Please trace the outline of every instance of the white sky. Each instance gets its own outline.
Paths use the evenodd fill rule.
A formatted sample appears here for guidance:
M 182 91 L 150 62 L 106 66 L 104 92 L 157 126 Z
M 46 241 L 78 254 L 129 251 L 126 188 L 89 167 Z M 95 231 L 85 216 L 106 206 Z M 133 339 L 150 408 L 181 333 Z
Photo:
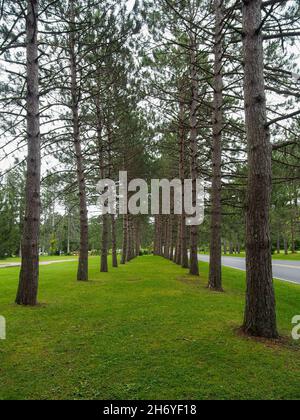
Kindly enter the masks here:
M 15 155 L 0 162 L 0 171 L 4 171 L 8 169 L 13 164 Z M 50 157 L 43 161 L 43 172 L 52 167 L 56 168 L 55 167 L 57 164 L 56 160 Z M 300 42 L 296 42 L 292 50 L 298 57 L 297 61 L 300 69 Z M 0 160 L 4 154 L 1 148 L 1 142 L 3 146 L 3 144 L 7 142 L 8 138 L 0 138 Z M 127 3 L 128 7 L 128 11 L 131 11 L 135 3 L 135 0 L 128 0 Z M 26 151 L 25 147 L 22 152 L 17 154 L 20 159 L 24 158 Z M 5 76 L 1 72 L 1 66 L 0 68 L 0 81 L 5 80 Z M 7 153 L 15 147 L 13 145 L 6 148 L 5 152 Z M 281 52 L 284 54 L 284 51 Z M 270 94 L 269 97 L 270 99 Z

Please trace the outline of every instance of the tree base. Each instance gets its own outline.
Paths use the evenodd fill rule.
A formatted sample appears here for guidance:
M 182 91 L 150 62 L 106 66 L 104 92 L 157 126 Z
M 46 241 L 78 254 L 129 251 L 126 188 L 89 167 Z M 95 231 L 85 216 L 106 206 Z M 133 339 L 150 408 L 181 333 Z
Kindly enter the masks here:
M 41 306 L 37 303 L 39 302 L 29 302 L 25 300 L 25 301 L 20 300 L 16 300 L 15 303 L 16 305 L 21 306 L 32 307 Z
M 255 338 L 261 338 L 273 340 L 278 340 L 280 337 L 277 331 L 268 330 L 264 328 L 256 327 L 255 326 L 249 327 L 244 325 L 241 327 L 241 331 L 247 336 Z
M 224 289 L 221 287 L 215 287 L 209 284 L 207 287 L 210 291 L 221 293 L 225 293 Z

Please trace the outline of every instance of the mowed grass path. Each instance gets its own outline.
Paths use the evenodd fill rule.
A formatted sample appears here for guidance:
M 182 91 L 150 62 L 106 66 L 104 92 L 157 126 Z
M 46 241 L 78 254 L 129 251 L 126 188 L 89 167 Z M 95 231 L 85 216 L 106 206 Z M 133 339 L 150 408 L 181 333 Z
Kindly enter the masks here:
M 73 260 L 79 258 L 76 256 L 67 256 L 61 255 L 63 256 L 40 256 L 40 262 L 57 261 L 63 260 L 61 261 L 69 260 Z M 8 258 L 0 259 L 0 268 L 1 266 L 1 265 L 5 265 L 9 263 L 19 263 L 21 262 L 21 258 L 19 257 L 10 257 Z
M 277 260 L 297 261 L 300 261 L 300 254 L 299 252 L 292 254 L 293 253 L 285 254 L 283 250 L 280 254 L 275 253 L 272 255 L 272 259 L 276 261 Z M 230 258 L 234 257 L 239 258 L 246 258 L 246 253 L 244 252 L 239 253 L 241 254 L 231 254 L 227 253 L 225 256 L 224 252 L 222 255 L 225 257 L 229 257 Z M 205 255 L 209 255 L 209 253 L 201 253 L 199 254 Z
M 186 271 L 163 259 L 153 256 L 140 258 L 107 274 L 99 274 L 99 258 L 90 258 L 90 283 L 76 283 L 76 263 L 71 262 L 41 267 L 41 278 L 39 299 L 42 305 L 37 308 L 24 308 L 13 305 L 17 283 L 18 269 L 14 268 L 0 270 L 0 314 L 7 318 L 7 341 L 0 341 L 0 399 L 300 399 L 300 342 L 288 341 L 282 345 L 261 342 L 241 336 L 235 331 L 242 323 L 244 301 L 245 273 L 224 268 L 226 294 L 212 293 L 206 289 L 208 265 L 201 263 L 201 278 L 198 282 L 186 275 Z M 300 286 L 276 282 L 280 333 L 290 337 L 292 316 L 300 313 Z

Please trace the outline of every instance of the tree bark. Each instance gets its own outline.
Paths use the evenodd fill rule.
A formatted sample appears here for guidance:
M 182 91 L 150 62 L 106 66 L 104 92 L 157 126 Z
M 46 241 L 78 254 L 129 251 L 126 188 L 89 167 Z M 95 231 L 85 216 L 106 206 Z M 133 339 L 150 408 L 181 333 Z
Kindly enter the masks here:
M 164 221 L 165 232 L 164 234 L 165 238 L 164 255 L 165 258 L 168 259 L 170 258 L 170 216 L 165 216 Z
M 127 240 L 128 238 L 127 251 L 127 261 L 129 262 L 134 259 L 134 251 L 135 253 L 134 246 L 134 229 L 132 217 L 131 215 L 128 215 L 128 235 Z
M 280 235 L 278 232 L 277 241 L 277 254 L 279 255 L 281 251 L 281 246 L 280 241 L 281 243 L 280 239 Z
M 193 203 L 194 207 L 196 204 L 196 184 L 198 172 L 197 167 L 198 154 L 197 137 L 198 130 L 197 129 L 197 114 L 199 94 L 198 68 L 197 63 L 197 43 L 194 34 L 190 34 L 190 68 L 191 76 L 192 96 L 190 112 L 190 139 L 191 171 Z M 191 226 L 190 233 L 191 231 L 190 240 L 190 275 L 199 276 L 198 251 L 198 226 Z
M 163 236 L 162 221 L 162 217 L 161 215 L 157 215 L 155 218 L 156 227 L 155 232 L 156 230 L 155 237 L 155 254 L 159 256 L 162 256 L 163 246 Z
M 108 247 L 109 227 L 109 216 L 110 215 L 106 214 L 102 216 L 103 227 L 102 225 L 102 234 L 101 255 L 101 267 L 100 272 L 104 273 L 108 272 Z
M 108 272 L 108 248 L 109 244 L 108 240 L 109 236 L 109 214 L 105 214 L 101 216 L 102 218 L 102 227 L 101 250 L 100 272 L 104 273 Z M 100 173 L 101 179 L 105 179 L 104 158 L 104 154 L 101 131 L 98 135 L 99 137 L 98 142 L 99 140 L 99 157 Z
M 71 77 L 71 90 L 73 126 L 73 139 L 76 158 L 78 187 L 79 191 L 80 225 L 80 243 L 79 258 L 77 278 L 78 281 L 88 281 L 88 252 L 89 248 L 88 239 L 88 217 L 87 202 L 86 187 L 84 169 L 82 149 L 80 134 L 79 106 L 80 96 L 77 80 L 77 58 L 76 50 L 75 27 L 75 0 L 70 0 L 70 55 Z
M 118 268 L 117 246 L 117 242 L 116 225 L 116 219 L 115 215 L 111 215 L 111 227 L 112 245 L 112 265 L 114 268 Z
M 285 255 L 288 255 L 288 241 L 285 237 L 284 239 L 284 245 Z
M 175 256 L 175 262 L 177 265 L 181 265 L 182 259 L 182 241 L 181 243 L 182 236 L 182 232 L 181 234 L 182 227 L 181 216 L 178 216 L 178 220 L 177 237 L 176 251 Z
M 294 255 L 296 252 L 295 233 L 295 224 L 294 224 L 295 222 L 293 218 L 291 218 L 291 250 Z
M 221 233 L 222 211 L 221 198 L 222 176 L 221 168 L 222 162 L 222 141 L 223 119 L 223 76 L 222 72 L 223 50 L 223 32 L 222 30 L 224 17 L 222 9 L 224 3 L 220 0 L 214 0 L 215 26 L 215 39 L 214 54 L 215 58 L 214 65 L 214 79 L 213 86 L 214 90 L 213 113 L 213 139 L 212 162 L 213 171 L 211 196 L 212 204 L 211 227 L 210 254 L 210 270 L 208 287 L 213 290 L 219 291 L 223 291 L 222 284 L 222 250 Z
M 130 262 L 132 258 L 131 257 L 131 243 L 132 239 L 131 234 L 132 236 L 131 223 L 131 217 L 128 213 L 127 218 L 127 250 L 126 261 L 129 262 Z
M 69 256 L 71 251 L 70 244 L 70 240 L 71 226 L 71 222 L 70 218 L 69 209 L 67 209 L 68 213 L 67 219 L 68 218 L 67 235 L 67 253 Z
M 121 264 L 124 265 L 126 264 L 127 260 L 127 253 L 128 235 L 128 215 L 123 215 L 123 240 L 122 251 Z
M 270 210 L 272 181 L 271 150 L 270 133 L 267 124 L 266 99 L 265 92 L 263 38 L 261 30 L 262 18 L 261 6 L 263 0 L 248 0 L 243 2 L 244 64 L 244 85 L 246 125 L 248 148 L 248 182 L 246 243 L 247 241 L 247 286 L 245 316 L 243 329 L 248 335 L 270 338 L 278 338 L 276 321 L 275 298 L 272 275 L 272 264 L 270 226 Z
M 228 241 L 224 240 L 224 255 L 227 255 L 227 249 L 228 251 L 227 246 L 227 242 Z
M 183 85 L 180 85 L 179 90 L 179 97 L 180 95 L 179 104 L 179 177 L 181 181 L 182 185 L 182 203 L 184 203 L 184 188 L 185 172 L 186 150 L 186 140 L 185 117 L 185 104 L 184 89 Z M 180 262 L 182 267 L 186 269 L 189 268 L 187 241 L 186 216 L 183 209 L 180 221 L 181 225 L 180 229 L 181 239 L 180 237 L 181 242 L 180 251 L 181 249 Z
M 135 256 L 138 257 L 140 256 L 141 248 L 141 242 L 140 231 L 141 227 L 140 224 L 140 220 L 136 220 L 135 225 Z
M 154 231 L 154 255 L 158 255 L 158 217 L 156 214 L 155 218 Z
M 40 187 L 41 165 L 41 155 L 40 144 L 41 140 L 40 131 L 39 98 L 39 81 L 38 38 L 38 8 L 39 4 L 38 0 L 27 0 L 27 7 L 26 29 L 27 59 L 27 124 L 28 146 L 25 202 L 25 213 L 21 251 L 22 259 L 19 283 L 16 299 L 16 303 L 20 305 L 28 305 L 33 306 L 37 304 L 38 285 L 39 273 L 39 244 L 40 222 Z
M 174 246 L 175 248 L 174 239 L 174 214 L 171 214 L 170 219 L 169 233 L 170 241 L 170 249 L 169 258 L 172 262 L 174 259 Z

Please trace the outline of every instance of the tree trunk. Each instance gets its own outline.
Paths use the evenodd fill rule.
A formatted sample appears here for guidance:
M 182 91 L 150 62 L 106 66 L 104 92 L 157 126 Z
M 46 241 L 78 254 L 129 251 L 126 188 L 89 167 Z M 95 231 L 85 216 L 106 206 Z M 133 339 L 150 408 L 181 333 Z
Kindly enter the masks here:
M 213 85 L 214 89 L 213 118 L 213 138 L 212 165 L 213 169 L 211 198 L 212 202 L 211 229 L 210 252 L 210 265 L 209 282 L 208 287 L 213 290 L 222 291 L 222 253 L 221 230 L 222 213 L 221 198 L 222 176 L 221 170 L 222 160 L 222 141 L 223 119 L 223 76 L 222 71 L 223 49 L 223 34 L 222 27 L 224 18 L 222 9 L 223 7 L 223 1 L 219 0 L 214 0 L 215 24 L 215 41 L 214 54 L 215 58 L 214 67 L 214 80 Z
M 101 269 L 100 271 L 105 273 L 108 272 L 108 247 L 109 227 L 109 216 L 110 215 L 106 214 L 102 216 L 103 226 L 102 235 L 101 256 Z
M 227 242 L 228 241 L 224 240 L 224 255 L 227 255 Z
M 133 246 L 132 223 L 132 219 L 131 215 L 128 215 L 127 218 L 128 229 L 127 242 L 127 254 L 126 258 L 127 262 L 130 262 L 133 258 L 133 252 L 132 254 Z
M 141 250 L 140 230 L 140 220 L 136 220 L 135 227 L 135 253 L 136 257 L 139 257 Z
M 244 61 L 244 86 L 247 140 L 248 144 L 248 183 L 246 240 L 247 244 L 247 285 L 246 304 L 244 324 L 244 331 L 250 335 L 268 338 L 278 338 L 276 321 L 275 298 L 272 275 L 272 262 L 269 213 L 270 209 L 272 182 L 271 153 L 270 133 L 267 124 L 266 102 L 264 78 L 264 63 L 263 38 L 261 29 L 262 19 L 262 0 L 252 0 L 243 3 Z
M 131 260 L 133 260 L 134 259 L 136 255 L 135 254 L 136 247 L 135 242 L 136 234 L 135 229 L 135 225 L 133 216 L 131 216 L 131 239 L 130 248 Z
M 26 31 L 27 37 L 27 124 L 28 146 L 26 184 L 25 203 L 25 213 L 21 251 L 22 257 L 21 269 L 19 281 L 19 285 L 16 298 L 16 303 L 20 305 L 29 305 L 33 306 L 37 304 L 38 285 L 39 273 L 39 248 L 40 214 L 40 186 L 41 164 L 40 136 L 39 95 L 38 29 L 38 0 L 28 0 L 27 5 Z
M 291 250 L 294 255 L 296 252 L 295 235 L 295 227 L 294 220 L 292 217 L 291 222 Z
M 111 227 L 112 245 L 112 265 L 114 268 L 118 268 L 117 246 L 117 242 L 116 225 L 116 219 L 115 215 L 111 215 Z
M 190 66 L 192 90 L 192 96 L 190 112 L 190 146 L 191 164 L 190 162 L 191 170 L 191 176 L 193 188 L 192 187 L 193 204 L 195 207 L 197 198 L 196 189 L 196 184 L 198 172 L 197 164 L 198 158 L 197 135 L 197 115 L 199 92 L 198 70 L 197 61 L 197 43 L 194 34 L 190 34 Z M 190 233 L 191 231 L 190 240 L 190 275 L 199 276 L 198 251 L 198 226 L 191 226 Z
M 285 255 L 288 255 L 288 241 L 285 237 L 284 239 L 284 245 Z
M 135 252 L 136 250 L 136 245 L 135 241 L 136 237 L 136 227 L 134 221 L 134 219 L 135 218 L 131 217 L 131 259 L 134 259 L 136 256 Z
M 79 191 L 80 225 L 80 243 L 79 260 L 77 278 L 78 281 L 88 281 L 88 252 L 89 248 L 88 239 L 88 217 L 87 202 L 85 178 L 84 170 L 82 149 L 80 135 L 79 106 L 80 98 L 79 89 L 77 81 L 77 55 L 75 49 L 76 45 L 75 32 L 75 0 L 70 0 L 70 50 L 71 82 L 72 109 L 73 125 L 73 139 L 76 157 L 77 173 L 77 178 Z
M 179 221 L 179 217 L 178 215 L 174 215 L 174 228 L 173 233 L 174 249 L 173 262 L 176 263 L 177 263 L 178 251 L 178 244 L 179 246 L 178 239 Z
M 67 235 L 67 253 L 69 256 L 70 252 L 70 238 L 71 226 L 71 222 L 69 212 L 68 214 L 68 218 Z
M 174 214 L 171 214 L 170 219 L 170 224 L 169 229 L 170 229 L 169 233 L 170 239 L 170 251 L 169 258 L 172 262 L 174 259 L 174 246 L 175 248 L 174 239 Z
M 121 263 L 122 265 L 126 264 L 127 258 L 127 253 L 128 235 L 128 215 L 123 215 L 123 239 L 122 252 Z
M 187 269 L 189 268 L 189 263 L 188 244 L 188 232 L 186 224 L 186 216 L 183 214 L 181 218 L 181 262 L 182 268 Z
M 178 223 L 177 238 L 176 253 L 175 258 L 175 262 L 177 265 L 181 265 L 182 257 L 182 244 L 181 240 L 182 236 L 181 232 L 182 226 L 181 220 L 181 216 L 178 216 Z
M 158 255 L 158 217 L 156 214 L 155 218 L 154 231 L 154 255 Z
M 280 236 L 279 232 L 277 238 L 277 254 L 279 255 L 281 251 Z
M 157 255 L 162 256 L 163 244 L 163 240 L 164 240 L 163 236 L 162 221 L 162 217 L 163 216 L 159 215 L 157 217 Z
M 182 185 L 182 203 L 184 203 L 184 186 L 185 175 L 186 147 L 186 140 L 185 117 L 185 106 L 184 87 L 181 81 L 180 83 L 179 90 L 179 137 L 179 177 L 181 181 Z M 187 241 L 186 216 L 183 208 L 183 212 L 181 216 L 180 221 L 181 225 L 180 230 L 181 237 L 180 238 L 181 243 L 180 250 L 181 248 L 180 263 L 183 268 L 189 268 Z
M 167 259 L 171 258 L 170 257 L 170 216 L 165 216 L 165 239 L 164 256 Z

